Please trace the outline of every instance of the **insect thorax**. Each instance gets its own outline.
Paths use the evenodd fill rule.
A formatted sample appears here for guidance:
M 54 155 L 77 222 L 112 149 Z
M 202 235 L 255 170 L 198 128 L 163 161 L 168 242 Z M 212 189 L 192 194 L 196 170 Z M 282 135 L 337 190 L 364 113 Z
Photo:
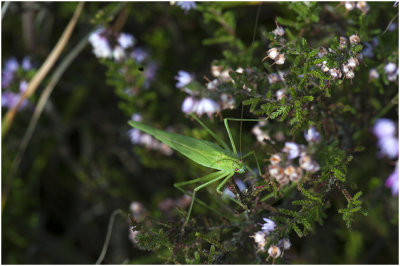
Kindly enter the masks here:
M 239 159 L 225 154 L 221 154 L 217 156 L 216 161 L 216 165 L 217 165 L 219 169 L 224 170 L 236 172 L 240 173 L 244 173 L 246 168 L 245 167 L 244 163 Z

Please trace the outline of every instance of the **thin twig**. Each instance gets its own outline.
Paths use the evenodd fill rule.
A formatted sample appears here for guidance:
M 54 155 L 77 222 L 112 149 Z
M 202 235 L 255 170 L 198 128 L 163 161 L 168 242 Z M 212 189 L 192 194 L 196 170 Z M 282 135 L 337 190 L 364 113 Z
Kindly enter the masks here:
M 129 3 L 124 3 L 121 7 L 121 11 L 112 27 L 112 30 L 115 32 L 120 32 L 126 22 L 129 15 L 130 7 L 129 8 Z
M 62 35 L 53 49 L 47 58 L 34 77 L 30 81 L 26 90 L 21 96 L 15 106 L 9 110 L 7 112 L 2 123 L 2 139 L 4 137 L 11 126 L 13 120 L 17 112 L 23 101 L 32 95 L 50 70 L 60 55 L 67 43 L 71 36 L 84 5 L 84 2 L 80 2 L 77 7 L 69 23 L 65 29 Z
M 118 214 L 120 214 L 124 216 L 127 214 L 120 209 L 116 209 L 112 214 L 109 221 L 106 238 L 102 248 L 102 250 L 100 254 L 98 260 L 97 258 L 96 264 L 100 264 L 103 260 L 106 254 L 109 244 L 111 237 L 112 230 L 115 218 Z
M 391 20 L 385 30 L 382 34 L 383 35 L 388 31 L 390 26 L 397 17 L 398 15 L 398 13 L 396 13 L 396 14 Z

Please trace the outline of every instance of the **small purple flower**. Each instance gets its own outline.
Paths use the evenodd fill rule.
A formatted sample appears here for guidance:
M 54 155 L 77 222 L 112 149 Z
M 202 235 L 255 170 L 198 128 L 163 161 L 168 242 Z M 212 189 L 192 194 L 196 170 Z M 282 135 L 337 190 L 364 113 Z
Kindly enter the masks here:
M 185 11 L 185 14 L 187 14 L 189 10 L 194 9 L 198 8 L 197 7 L 195 1 L 177 1 L 176 5 L 180 7 L 181 9 Z
M 373 128 L 373 132 L 376 136 L 378 138 L 382 138 L 394 136 L 396 129 L 395 123 L 391 120 L 386 118 L 379 118 L 381 119 L 377 119 Z
M 380 153 L 385 156 L 385 155 L 391 159 L 394 159 L 398 157 L 399 149 L 399 143 L 397 138 L 393 136 L 389 136 L 391 137 L 384 137 L 379 139 L 378 142 L 378 146 L 380 149 Z
M 187 97 L 186 97 L 182 104 L 182 106 L 181 108 L 184 113 L 188 114 L 195 111 L 197 109 L 198 101 L 198 100 L 193 97 L 189 96 Z
M 309 142 L 313 142 L 318 143 L 321 141 L 321 136 L 319 132 L 317 131 L 316 130 L 313 126 L 304 132 L 305 139 Z
M 397 29 L 397 24 L 395 23 L 391 23 L 388 28 L 388 31 L 391 32 Z
M 22 68 L 27 71 L 31 69 L 32 67 L 29 57 L 24 57 L 22 63 Z
M 266 233 L 269 233 L 273 231 L 276 226 L 275 222 L 272 220 L 267 218 L 263 218 L 263 219 L 265 222 L 262 226 L 262 231 Z
M 178 88 L 182 88 L 184 87 L 193 81 L 194 77 L 194 74 L 189 74 L 188 72 L 180 70 L 179 72 L 178 70 L 178 75 L 174 77 L 178 82 L 176 83 L 176 87 Z
M 115 60 L 115 61 L 119 61 L 125 58 L 125 52 L 123 48 L 121 46 L 117 45 L 118 46 L 115 46 L 112 52 L 113 56 Z
M 285 146 L 282 151 L 288 153 L 288 159 L 290 160 L 295 158 L 299 156 L 300 152 L 299 146 L 296 143 L 292 142 L 287 142 L 286 141 Z
M 146 60 L 149 56 L 149 54 L 145 49 L 138 47 L 139 48 L 135 48 L 131 54 L 132 57 L 136 62 L 141 63 Z
M 150 62 L 146 68 L 145 68 L 143 73 L 144 73 L 145 78 L 150 81 L 154 79 L 158 68 L 158 64 L 155 62 Z
M 398 195 L 399 189 L 399 172 L 398 163 L 397 161 L 395 169 L 391 175 L 388 178 L 385 183 L 385 186 L 392 189 L 391 190 L 393 196 Z
M 279 239 L 278 246 L 281 246 L 284 250 L 288 250 L 291 246 L 292 245 L 289 239 L 288 238 L 284 238 L 280 240 Z
M 137 144 L 140 143 L 141 135 L 141 134 L 140 130 L 136 129 L 137 128 L 133 128 L 128 131 L 128 136 L 129 136 L 131 141 L 133 144 Z
M 2 92 L 1 103 L 2 101 L 2 107 L 6 107 L 6 108 L 10 109 L 17 105 L 18 102 L 21 96 L 21 94 L 17 94 L 9 91 L 6 91 Z M 26 98 L 21 104 L 19 108 L 19 111 L 23 109 L 28 106 L 28 102 Z
M 92 33 L 89 37 L 89 41 L 91 44 L 93 48 L 93 53 L 99 58 L 110 58 L 113 56 L 113 52 L 109 44 L 107 39 L 102 35 L 105 30 L 104 28 L 99 28 L 99 29 Z
M 242 191 L 247 188 L 246 187 L 246 186 L 243 181 L 239 179 L 235 179 L 235 182 L 241 192 Z M 232 198 L 235 198 L 235 196 L 233 192 L 227 187 L 226 187 L 223 192 L 226 195 Z
M 11 58 L 10 59 L 6 61 L 5 66 L 5 70 L 7 71 L 14 72 L 19 68 L 19 64 L 17 60 L 15 60 L 17 59 L 13 57 Z
M 135 43 L 135 37 L 130 34 L 124 33 L 120 33 L 120 34 L 117 40 L 120 46 L 124 49 L 126 49 L 134 45 Z
M 19 67 L 18 61 L 13 57 L 8 60 L 7 60 L 5 64 L 4 69 L 2 69 L 2 88 L 8 88 L 11 83 L 14 77 L 14 73 Z
M 19 87 L 19 91 L 22 93 L 24 93 L 26 90 L 28 86 L 28 82 L 24 80 L 23 79 L 20 83 Z
M 198 116 L 200 116 L 205 113 L 209 115 L 213 114 L 211 113 L 219 112 L 220 110 L 220 108 L 218 104 L 213 100 L 209 98 L 204 98 L 200 100 L 197 106 L 197 108 L 196 112 Z
M 142 117 L 139 113 L 134 113 L 131 118 L 132 120 L 137 122 L 141 122 L 143 118 Z
M 366 47 L 362 50 L 361 54 L 364 56 L 369 58 L 373 58 L 374 56 L 373 47 L 370 43 L 366 42 L 364 42 L 364 45 Z
M 395 64 L 391 62 L 389 63 L 386 65 L 385 64 L 384 70 L 386 74 L 390 74 L 395 73 L 395 72 L 397 69 L 397 68 L 396 64 Z

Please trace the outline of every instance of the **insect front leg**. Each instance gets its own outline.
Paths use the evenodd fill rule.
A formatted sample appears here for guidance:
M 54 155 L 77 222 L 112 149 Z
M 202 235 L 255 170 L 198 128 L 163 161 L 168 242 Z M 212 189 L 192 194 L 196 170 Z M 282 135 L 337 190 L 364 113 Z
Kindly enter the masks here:
M 228 123 L 228 121 L 250 121 L 254 122 L 265 121 L 265 119 L 243 119 L 229 118 L 225 118 L 224 120 L 224 124 L 226 128 L 230 142 L 231 142 L 232 148 L 234 154 L 237 154 L 237 152 L 235 144 L 233 140 L 233 139 Z

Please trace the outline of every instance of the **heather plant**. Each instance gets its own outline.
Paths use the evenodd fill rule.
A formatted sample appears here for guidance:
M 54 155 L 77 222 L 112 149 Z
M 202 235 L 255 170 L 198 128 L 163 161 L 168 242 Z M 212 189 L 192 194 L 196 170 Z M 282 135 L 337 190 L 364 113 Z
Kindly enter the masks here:
M 179 1 L 175 3 L 88 3 L 77 27 L 83 31 L 80 42 L 75 46 L 56 70 L 43 92 L 62 75 L 73 59 L 79 54 L 81 76 L 68 76 L 67 82 L 74 90 L 64 89 L 63 94 L 69 95 L 66 104 L 62 94 L 47 102 L 46 114 L 50 120 L 37 125 L 38 135 L 46 145 L 32 164 L 22 160 L 26 146 L 15 151 L 16 141 L 3 144 L 2 154 L 12 155 L 3 161 L 3 195 L 3 226 L 12 228 L 3 237 L 8 263 L 35 262 L 77 262 L 211 264 L 315 263 L 397 263 L 398 255 L 398 28 L 398 7 L 388 2 L 203 2 Z M 101 215 L 101 224 L 93 225 L 95 248 L 88 248 L 89 256 L 63 261 L 44 259 L 39 255 L 19 260 L 15 254 L 38 236 L 30 235 L 18 238 L 21 229 L 11 223 L 27 212 L 30 229 L 48 231 L 60 224 L 68 228 L 69 223 L 40 216 L 35 210 L 40 203 L 22 201 L 25 195 L 32 195 L 37 201 L 46 200 L 53 193 L 74 190 L 76 204 L 68 208 L 69 214 L 80 213 L 79 222 L 68 220 L 73 226 L 60 232 L 71 237 L 68 243 L 87 243 L 87 237 L 76 235 Z M 15 58 L 4 63 L 2 74 L 2 111 L 16 109 L 17 85 L 14 76 L 18 72 L 18 79 L 31 79 L 36 73 L 25 59 L 20 68 Z M 42 187 L 41 197 L 34 193 L 35 181 L 51 159 L 56 143 L 60 143 L 62 168 L 75 177 L 73 183 L 60 173 L 60 183 Z M 3 140 L 24 129 L 16 119 L 13 129 L 3 115 Z M 53 124 L 59 135 L 52 141 L 45 140 L 46 123 Z M 33 138 L 25 156 L 33 157 L 41 143 Z M 35 95 L 21 102 L 20 113 L 27 104 L 41 106 Z M 210 166 L 230 164 L 222 173 L 210 174 Z M 66 258 L 77 250 L 69 247 L 65 252 Z M 47 209 L 61 215 L 50 203 Z M 202 143 L 213 148 L 195 149 Z M 51 166 L 48 171 L 53 175 L 59 171 Z M 14 92 L 13 100 L 8 98 L 10 87 Z M 20 208 L 11 210 L 12 203 Z M 41 226 L 38 220 L 43 219 L 45 226 Z M 67 126 L 64 121 L 76 121 Z

